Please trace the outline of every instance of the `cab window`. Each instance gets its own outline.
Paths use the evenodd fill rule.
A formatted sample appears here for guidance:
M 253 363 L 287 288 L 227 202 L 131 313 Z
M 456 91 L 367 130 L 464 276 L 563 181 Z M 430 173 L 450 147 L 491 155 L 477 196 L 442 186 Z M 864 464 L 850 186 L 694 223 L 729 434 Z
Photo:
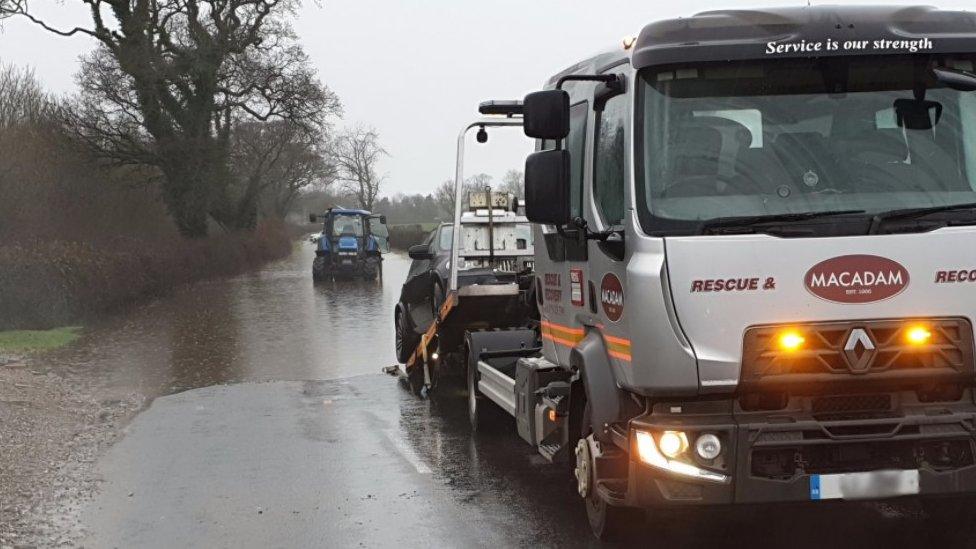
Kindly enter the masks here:
M 602 112 L 598 112 L 595 134 L 593 192 L 595 201 L 603 221 L 606 225 L 616 225 L 621 223 L 624 217 L 625 139 L 625 131 L 627 116 L 627 102 L 625 94 L 608 99 Z
M 588 113 L 588 102 L 584 101 L 573 105 L 570 110 L 570 132 L 566 141 L 566 146 L 571 156 L 570 179 L 570 188 L 571 212 L 572 216 L 582 216 L 583 179 L 585 155 L 586 122 Z

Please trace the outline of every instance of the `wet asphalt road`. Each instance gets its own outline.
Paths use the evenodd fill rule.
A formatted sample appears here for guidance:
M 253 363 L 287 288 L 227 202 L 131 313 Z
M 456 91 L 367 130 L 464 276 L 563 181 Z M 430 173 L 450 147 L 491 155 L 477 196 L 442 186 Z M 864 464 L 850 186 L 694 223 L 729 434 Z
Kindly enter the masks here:
M 82 343 L 54 357 L 51 367 L 86 373 L 93 381 L 118 390 L 137 390 L 157 399 L 127 427 L 124 438 L 97 461 L 96 471 L 105 482 L 82 512 L 82 524 L 89 533 L 87 547 L 356 547 L 594 546 L 567 470 L 548 465 L 507 426 L 473 437 L 467 425 L 462 392 L 448 389 L 431 401 L 416 400 L 396 379 L 378 372 L 393 362 L 392 309 L 409 263 L 399 255 L 387 258 L 383 283 L 348 282 L 313 286 L 310 279 L 311 251 L 305 246 L 290 259 L 234 280 L 199 284 L 150 305 L 127 312 L 91 330 Z M 911 508 L 825 505 L 811 508 L 777 507 L 679 515 L 662 527 L 637 529 L 627 545 L 642 546 L 651 542 L 670 547 L 876 547 L 959 546 L 922 529 Z

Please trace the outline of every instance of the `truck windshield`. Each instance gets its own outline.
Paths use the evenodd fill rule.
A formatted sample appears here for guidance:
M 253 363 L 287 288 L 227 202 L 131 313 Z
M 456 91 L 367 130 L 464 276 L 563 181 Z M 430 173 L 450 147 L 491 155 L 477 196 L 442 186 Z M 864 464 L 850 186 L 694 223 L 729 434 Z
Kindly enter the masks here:
M 934 58 L 930 56 L 867 56 L 819 59 L 782 59 L 646 69 L 641 75 L 640 107 L 642 131 L 638 139 L 638 208 L 644 229 L 653 234 L 694 234 L 704 221 L 721 218 L 861 210 L 868 216 L 895 210 L 976 202 L 976 94 L 942 87 L 930 72 L 933 63 L 971 72 L 974 57 Z

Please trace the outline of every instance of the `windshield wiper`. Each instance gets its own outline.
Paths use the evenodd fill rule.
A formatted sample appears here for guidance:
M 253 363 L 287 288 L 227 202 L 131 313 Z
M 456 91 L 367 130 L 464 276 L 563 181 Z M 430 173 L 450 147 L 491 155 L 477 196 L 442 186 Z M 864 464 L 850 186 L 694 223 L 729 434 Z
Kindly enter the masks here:
M 795 222 L 842 215 L 864 214 L 866 210 L 841 210 L 760 215 L 750 216 L 723 217 L 704 221 L 699 228 L 699 233 L 704 234 L 709 231 L 717 229 L 754 227 L 760 225 Z
M 868 230 L 868 234 L 876 234 L 881 227 L 883 223 L 891 220 L 916 218 L 942 212 L 976 209 L 976 202 L 972 203 L 964 203 L 949 205 L 900 209 L 876 214 L 872 219 Z

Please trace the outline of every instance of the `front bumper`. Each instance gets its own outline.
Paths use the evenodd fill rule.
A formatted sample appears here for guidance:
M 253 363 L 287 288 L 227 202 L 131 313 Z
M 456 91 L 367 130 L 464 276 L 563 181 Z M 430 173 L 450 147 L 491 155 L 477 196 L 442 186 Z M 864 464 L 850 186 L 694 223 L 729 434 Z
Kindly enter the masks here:
M 655 412 L 631 421 L 629 440 L 630 448 L 626 492 L 616 492 L 616 504 L 641 507 L 814 501 L 818 499 L 813 489 L 825 475 L 886 470 L 917 470 L 920 497 L 976 494 L 976 436 L 974 430 L 976 407 L 968 394 L 962 401 L 950 404 L 916 404 L 885 417 L 861 418 L 817 418 L 803 411 L 804 407 L 772 413 L 745 413 L 735 408 L 735 402 L 655 405 Z M 729 477 L 730 481 L 725 483 L 694 479 L 644 464 L 638 457 L 634 435 L 637 430 L 654 433 L 675 429 L 691 433 L 714 433 L 723 441 L 723 455 L 711 462 L 704 462 L 689 452 L 685 460 L 692 464 Z

